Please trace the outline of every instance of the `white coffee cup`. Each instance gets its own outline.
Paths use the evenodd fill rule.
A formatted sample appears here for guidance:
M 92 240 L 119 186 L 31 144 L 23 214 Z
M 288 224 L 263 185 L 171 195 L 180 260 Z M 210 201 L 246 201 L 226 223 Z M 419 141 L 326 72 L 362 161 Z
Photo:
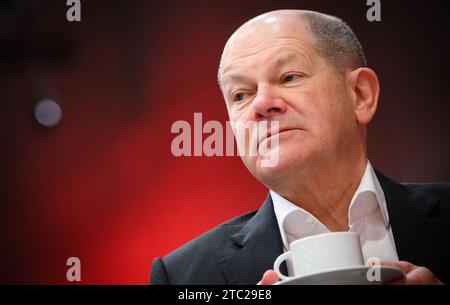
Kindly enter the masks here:
M 290 243 L 290 250 L 280 255 L 275 261 L 274 268 L 280 279 L 284 280 L 291 279 L 294 277 L 306 275 L 320 272 L 338 268 L 360 266 L 364 265 L 364 261 L 360 243 L 359 235 L 354 232 L 334 232 L 315 235 L 296 240 Z M 290 277 L 282 274 L 279 270 L 281 263 L 290 258 L 292 263 L 292 267 L 294 275 Z

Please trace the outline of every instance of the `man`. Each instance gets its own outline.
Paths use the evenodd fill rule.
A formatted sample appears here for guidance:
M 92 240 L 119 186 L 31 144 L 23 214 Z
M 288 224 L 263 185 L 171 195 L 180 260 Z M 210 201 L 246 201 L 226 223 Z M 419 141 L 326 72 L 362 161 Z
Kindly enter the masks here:
M 279 279 L 271 269 L 275 259 L 289 247 L 289 243 L 296 239 L 325 232 L 350 231 L 359 232 L 364 258 L 377 257 L 385 264 L 400 267 L 407 275 L 396 284 L 438 284 L 450 280 L 449 250 L 447 244 L 450 239 L 450 185 L 445 183 L 405 185 L 394 182 L 374 170 L 367 158 L 366 139 L 366 127 L 376 112 L 379 94 L 379 83 L 375 72 L 367 67 L 366 60 L 358 39 L 347 25 L 338 18 L 311 11 L 282 10 L 267 13 L 248 21 L 231 36 L 223 51 L 218 76 L 231 122 L 279 122 L 279 132 L 258 138 L 258 146 L 277 137 L 279 145 L 255 155 L 243 155 L 242 159 L 250 172 L 269 189 L 270 193 L 260 210 L 236 218 L 213 229 L 165 257 L 154 259 L 151 274 L 151 284 L 271 284 Z M 262 161 L 274 154 L 279 155 L 276 166 L 262 166 Z M 237 142 L 249 145 L 247 140 L 241 141 L 242 135 L 236 134 Z

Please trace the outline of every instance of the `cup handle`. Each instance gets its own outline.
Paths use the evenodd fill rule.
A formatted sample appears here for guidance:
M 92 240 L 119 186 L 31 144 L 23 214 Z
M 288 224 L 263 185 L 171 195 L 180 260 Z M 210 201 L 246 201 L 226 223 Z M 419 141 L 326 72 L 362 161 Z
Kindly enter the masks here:
M 288 251 L 284 253 L 277 257 L 277 259 L 275 260 L 273 268 L 275 272 L 276 272 L 280 279 L 285 280 L 291 279 L 292 277 L 287 276 L 283 275 L 279 269 L 281 264 L 282 263 L 288 258 L 291 256 L 291 251 Z

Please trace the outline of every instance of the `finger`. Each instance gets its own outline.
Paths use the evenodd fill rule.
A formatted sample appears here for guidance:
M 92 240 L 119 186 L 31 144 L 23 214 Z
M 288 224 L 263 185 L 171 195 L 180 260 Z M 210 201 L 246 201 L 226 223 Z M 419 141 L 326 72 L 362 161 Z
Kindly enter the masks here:
M 402 278 L 388 282 L 388 283 L 385 284 L 387 285 L 405 285 L 406 283 L 406 277 L 402 277 Z
M 402 270 L 406 270 L 406 274 L 404 278 L 396 280 L 386 284 L 391 285 L 438 285 L 443 283 L 433 275 L 433 273 L 428 268 L 416 266 L 405 262 L 402 263 L 407 263 L 402 265 Z M 388 265 L 401 267 L 397 264 L 387 264 Z
M 419 267 L 407 274 L 406 279 L 406 284 L 413 285 L 436 285 L 441 284 L 441 283 L 428 268 L 423 267 Z
M 278 281 L 278 276 L 275 271 L 271 270 L 267 270 L 264 274 L 262 280 L 258 283 L 261 285 L 272 285 Z
M 412 271 L 418 267 L 406 261 L 399 261 L 397 262 L 382 262 L 379 264 L 386 266 L 398 267 L 398 268 L 402 269 L 405 274 L 406 274 Z

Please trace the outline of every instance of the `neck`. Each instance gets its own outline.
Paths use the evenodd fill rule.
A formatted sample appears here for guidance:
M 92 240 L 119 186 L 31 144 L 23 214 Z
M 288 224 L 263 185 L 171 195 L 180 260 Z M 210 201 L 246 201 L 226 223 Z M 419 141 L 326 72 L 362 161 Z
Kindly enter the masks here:
M 289 181 L 294 181 L 298 183 L 289 185 L 274 191 L 278 193 L 293 203 L 311 213 L 329 229 L 332 231 L 348 231 L 348 211 L 350 202 L 361 180 L 367 164 L 367 158 L 365 152 L 356 158 L 343 158 L 343 160 L 331 160 L 328 162 L 321 162 L 319 166 L 314 166 L 310 169 L 297 173 L 296 177 L 289 178 Z

